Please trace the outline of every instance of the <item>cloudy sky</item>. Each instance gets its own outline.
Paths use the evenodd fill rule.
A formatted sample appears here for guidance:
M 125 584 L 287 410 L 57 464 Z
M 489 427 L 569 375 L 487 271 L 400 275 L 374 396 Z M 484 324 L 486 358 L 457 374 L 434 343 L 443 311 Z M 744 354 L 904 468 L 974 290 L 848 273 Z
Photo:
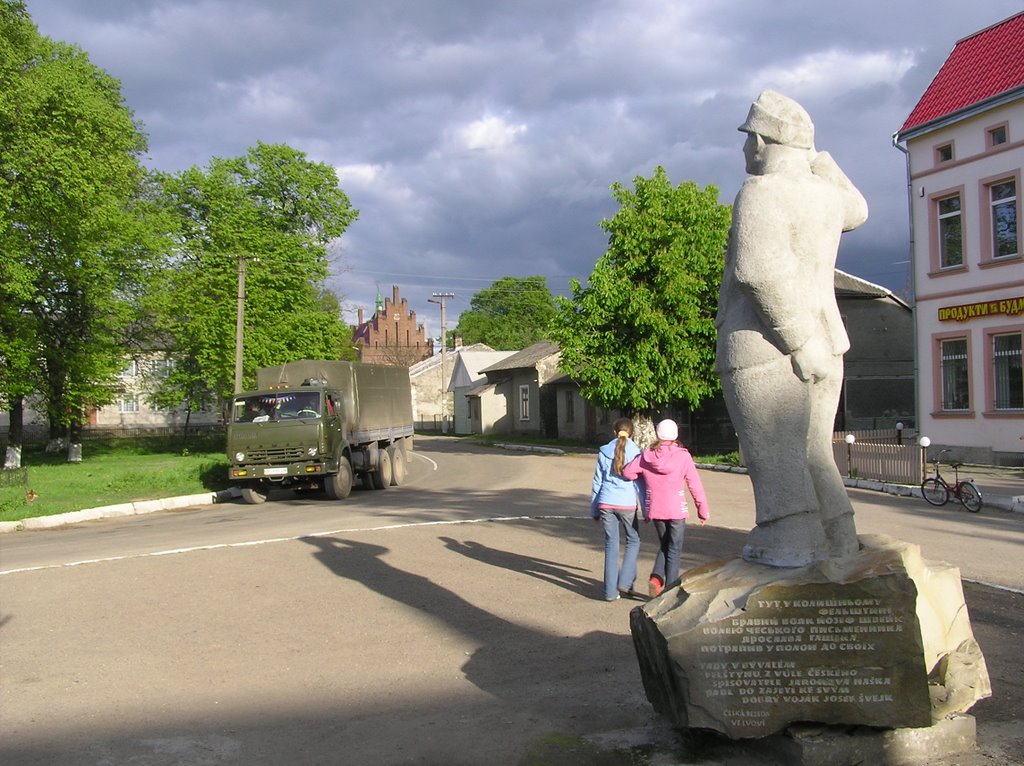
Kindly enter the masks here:
M 817 148 L 830 151 L 868 199 L 870 221 L 844 238 L 839 267 L 901 293 L 907 285 L 908 235 L 904 157 L 890 141 L 958 39 L 1020 11 L 1020 0 L 861 0 L 852 3 L 806 0 L 381 0 L 27 0 L 28 10 L 43 35 L 80 45 L 100 68 L 122 81 L 124 98 L 149 135 L 149 167 L 170 172 L 207 164 L 212 157 L 238 157 L 258 141 L 287 144 L 337 169 L 341 185 L 361 214 L 338 244 L 331 286 L 342 298 L 352 322 L 357 305 L 371 313 L 376 292 L 389 296 L 395 283 L 432 336 L 440 335 L 440 309 L 426 300 L 434 293 L 452 293 L 447 314 L 450 329 L 475 293 L 502 276 L 544 275 L 554 293 L 564 293 L 572 276 L 585 281 L 607 243 L 599 221 L 616 213 L 609 187 L 665 167 L 672 182 L 717 186 L 722 203 L 730 203 L 744 178 L 740 124 L 760 90 L 773 87 L 803 103 L 816 123 Z

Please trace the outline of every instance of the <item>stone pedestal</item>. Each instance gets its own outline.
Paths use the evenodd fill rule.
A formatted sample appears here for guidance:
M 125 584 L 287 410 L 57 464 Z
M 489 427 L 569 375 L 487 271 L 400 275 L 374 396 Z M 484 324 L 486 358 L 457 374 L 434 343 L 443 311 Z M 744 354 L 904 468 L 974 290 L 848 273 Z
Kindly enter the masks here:
M 678 728 L 712 730 L 733 739 L 766 738 L 797 723 L 872 727 L 885 730 L 926 728 L 968 708 L 991 693 L 986 666 L 971 629 L 957 568 L 923 561 L 918 546 L 881 536 L 861 536 L 862 551 L 847 558 L 816 563 L 797 569 L 780 569 L 729 558 L 684 573 L 681 585 L 631 612 L 631 627 L 648 700 Z

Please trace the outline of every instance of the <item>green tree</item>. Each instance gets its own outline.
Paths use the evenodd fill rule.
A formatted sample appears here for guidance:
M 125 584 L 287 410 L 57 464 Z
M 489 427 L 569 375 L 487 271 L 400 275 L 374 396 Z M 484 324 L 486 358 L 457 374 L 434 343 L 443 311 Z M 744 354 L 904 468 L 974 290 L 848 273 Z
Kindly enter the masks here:
M 716 187 L 700 188 L 690 181 L 673 187 L 663 167 L 657 167 L 651 178 L 635 177 L 633 191 L 617 183 L 611 187 L 620 208 L 613 218 L 600 224 L 609 235 L 609 248 L 597 262 L 586 287 L 573 279 L 570 298 L 558 298 L 558 315 L 552 327 L 552 338 L 561 347 L 561 369 L 579 381 L 583 395 L 598 406 L 639 414 L 681 401 L 694 408 L 720 388 L 714 368 L 715 344 L 715 317 L 731 214 L 729 206 L 718 204 Z
M 556 314 L 555 301 L 543 276 L 534 276 L 521 278 L 506 276 L 472 296 L 469 310 L 461 313 L 455 333 L 461 334 L 464 344 L 483 343 L 497 350 L 514 350 L 524 348 L 538 341 L 548 339 L 548 326 Z
M 146 140 L 122 99 L 119 83 L 92 64 L 81 49 L 40 36 L 21 0 L 0 0 L 0 231 L 0 320 L 5 336 L 0 351 L 0 398 L 18 414 L 22 397 L 32 390 L 43 397 L 53 433 L 80 425 L 87 407 L 103 404 L 115 395 L 111 382 L 123 363 L 122 332 L 127 323 L 133 279 L 150 253 L 129 238 L 136 231 L 134 205 L 144 175 L 140 160 Z
M 243 368 L 245 384 L 253 382 L 255 369 L 299 358 L 340 358 L 350 344 L 350 329 L 342 322 L 338 302 L 327 297 L 328 244 L 341 235 L 358 215 L 339 185 L 335 171 L 328 165 L 312 162 L 301 152 L 287 146 L 259 143 L 242 158 L 214 158 L 206 167 L 160 176 L 164 207 L 175 218 L 175 246 L 148 301 L 158 334 L 175 360 L 173 372 L 161 382 L 153 398 L 159 405 L 195 408 L 228 398 L 234 391 L 236 313 L 241 270 L 245 268 Z

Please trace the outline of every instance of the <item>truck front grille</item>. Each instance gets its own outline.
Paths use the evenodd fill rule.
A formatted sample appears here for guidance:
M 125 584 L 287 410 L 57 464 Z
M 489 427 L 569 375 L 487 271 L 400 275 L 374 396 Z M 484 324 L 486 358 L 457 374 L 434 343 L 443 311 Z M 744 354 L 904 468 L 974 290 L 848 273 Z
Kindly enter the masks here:
M 306 457 L 306 452 L 304 448 L 300 447 L 285 447 L 250 451 L 247 455 L 247 462 L 252 463 L 269 463 L 288 462 L 300 460 Z

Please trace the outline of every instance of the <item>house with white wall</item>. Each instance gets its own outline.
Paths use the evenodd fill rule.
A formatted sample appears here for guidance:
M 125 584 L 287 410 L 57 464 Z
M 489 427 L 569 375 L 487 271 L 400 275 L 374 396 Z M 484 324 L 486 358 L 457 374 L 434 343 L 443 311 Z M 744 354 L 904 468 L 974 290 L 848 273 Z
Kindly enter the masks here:
M 950 448 L 947 459 L 1006 465 L 1024 465 L 1024 376 L 1022 372 L 1022 337 L 1024 333 L 1024 260 L 1021 230 L 1021 173 L 1024 151 L 1024 12 L 959 40 L 893 139 L 893 144 L 906 155 L 912 242 L 918 428 L 932 441 L 931 453 Z
M 467 431 L 459 431 L 459 418 L 466 408 L 465 398 L 456 391 L 457 380 L 469 364 L 482 353 L 490 360 L 481 366 L 497 361 L 514 352 L 495 352 L 485 344 L 473 344 L 463 347 L 458 339 L 455 348 L 443 354 L 436 354 L 412 365 L 409 369 L 413 400 L 413 413 L 416 429 L 460 433 L 471 433 Z
M 504 416 L 504 398 L 499 402 L 488 399 L 486 394 L 494 389 L 487 387 L 487 376 L 481 372 L 484 368 L 497 363 L 516 353 L 515 351 L 494 351 L 484 344 L 475 344 L 466 348 L 457 356 L 451 378 L 450 387 L 453 398 L 453 419 L 454 433 L 462 435 L 477 433 L 489 433 L 494 422 Z

